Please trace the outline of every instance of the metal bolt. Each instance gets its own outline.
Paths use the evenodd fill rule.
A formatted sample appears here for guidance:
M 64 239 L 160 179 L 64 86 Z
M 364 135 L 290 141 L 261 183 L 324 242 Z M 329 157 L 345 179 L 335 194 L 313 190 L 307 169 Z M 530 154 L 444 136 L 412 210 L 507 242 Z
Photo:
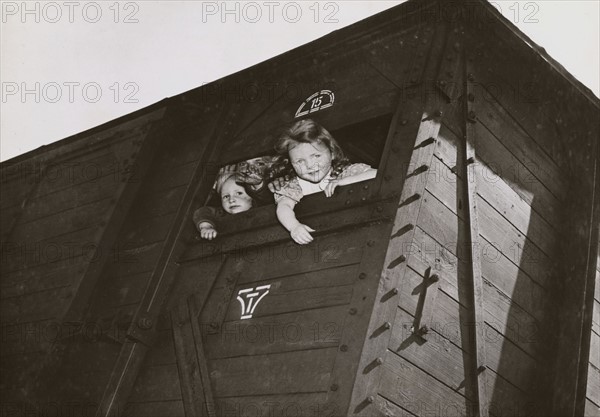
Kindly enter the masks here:
M 360 273 L 359 275 L 359 279 L 363 280 L 364 279 L 366 278 L 366 274 L 364 273 Z
M 377 357 L 379 358 L 376 358 L 375 362 L 379 365 L 383 364 L 383 359 L 381 357 Z
M 363 202 L 367 200 L 367 198 L 366 197 L 362 197 L 361 200 L 362 202 L 363 200 Z
M 139 319 L 137 324 L 140 329 L 144 330 L 148 330 L 152 328 L 153 324 L 153 322 L 151 318 L 145 317 L 143 317 Z
M 445 87 L 447 83 L 446 82 L 445 80 L 439 80 L 438 83 L 440 86 Z
M 368 403 L 373 403 L 374 401 L 375 400 L 373 396 L 368 396 L 370 397 L 366 397 L 368 398 L 366 399 Z
M 352 315 L 356 315 L 357 311 L 357 309 L 356 308 L 352 308 L 349 310 L 349 314 Z
M 386 321 L 383 325 L 383 328 L 386 329 L 386 330 L 391 328 L 391 323 L 390 323 Z
M 340 347 L 340 351 L 345 352 L 348 350 L 348 346 L 344 344 L 343 343 Z
M 399 292 L 398 288 L 393 288 L 391 291 L 391 292 L 393 295 L 397 295 Z
M 469 73 L 468 76 L 468 81 L 473 82 L 475 79 L 473 74 L 471 73 Z

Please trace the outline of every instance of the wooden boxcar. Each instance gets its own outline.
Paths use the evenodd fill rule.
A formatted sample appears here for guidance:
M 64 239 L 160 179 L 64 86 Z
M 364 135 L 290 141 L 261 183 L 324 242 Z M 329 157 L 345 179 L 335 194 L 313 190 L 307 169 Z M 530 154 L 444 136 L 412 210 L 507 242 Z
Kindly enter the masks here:
M 411 1 L 253 67 L 61 141 L 2 163 L 2 415 L 193 416 L 561 416 L 600 415 L 599 168 L 599 99 L 485 2 Z M 302 117 L 312 117 L 331 131 L 351 159 L 377 167 L 377 178 L 338 188 L 331 199 L 321 194 L 306 196 L 296 208 L 300 219 L 316 230 L 312 244 L 297 246 L 277 220 L 273 203 L 228 218 L 213 241 L 200 240 L 191 220 L 192 211 L 206 203 L 219 167 L 273 152 L 273 143 L 280 128 Z

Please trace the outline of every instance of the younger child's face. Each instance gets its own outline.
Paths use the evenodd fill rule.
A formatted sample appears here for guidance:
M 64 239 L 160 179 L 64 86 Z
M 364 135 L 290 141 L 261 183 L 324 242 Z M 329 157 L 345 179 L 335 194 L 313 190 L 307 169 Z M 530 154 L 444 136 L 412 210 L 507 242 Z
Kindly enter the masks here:
M 252 206 L 252 199 L 246 192 L 244 188 L 236 183 L 234 177 L 231 177 L 223 183 L 221 190 L 221 200 L 223 209 L 228 213 L 233 214 L 243 212 L 249 210 Z
M 329 171 L 331 167 L 332 157 L 330 150 L 323 144 L 318 143 L 314 144 L 306 143 L 301 143 L 288 150 L 289 157 L 296 174 L 301 178 L 309 182 L 317 183 L 323 179 Z

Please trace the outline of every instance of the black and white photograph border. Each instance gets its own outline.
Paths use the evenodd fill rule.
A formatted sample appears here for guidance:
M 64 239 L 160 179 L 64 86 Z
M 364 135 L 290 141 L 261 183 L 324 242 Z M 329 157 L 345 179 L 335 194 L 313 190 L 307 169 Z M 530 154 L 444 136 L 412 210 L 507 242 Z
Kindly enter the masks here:
M 384 1 L 352 0 L 330 1 L 1 1 L 0 219 L 0 416 L 210 416 L 600 416 L 600 1 L 432 0 Z

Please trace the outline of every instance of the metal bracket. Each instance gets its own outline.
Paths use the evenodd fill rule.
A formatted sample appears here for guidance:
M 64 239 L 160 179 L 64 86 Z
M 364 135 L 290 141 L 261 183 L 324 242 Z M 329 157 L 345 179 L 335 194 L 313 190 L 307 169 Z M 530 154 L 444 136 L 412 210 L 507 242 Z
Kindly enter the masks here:
M 431 274 L 432 267 L 428 267 L 426 271 L 423 281 L 421 285 L 419 301 L 420 311 L 415 317 L 413 328 L 413 333 L 426 340 L 428 339 L 429 332 L 433 327 L 433 313 L 436 306 L 436 300 L 438 292 L 439 282 L 440 278 L 438 274 Z

